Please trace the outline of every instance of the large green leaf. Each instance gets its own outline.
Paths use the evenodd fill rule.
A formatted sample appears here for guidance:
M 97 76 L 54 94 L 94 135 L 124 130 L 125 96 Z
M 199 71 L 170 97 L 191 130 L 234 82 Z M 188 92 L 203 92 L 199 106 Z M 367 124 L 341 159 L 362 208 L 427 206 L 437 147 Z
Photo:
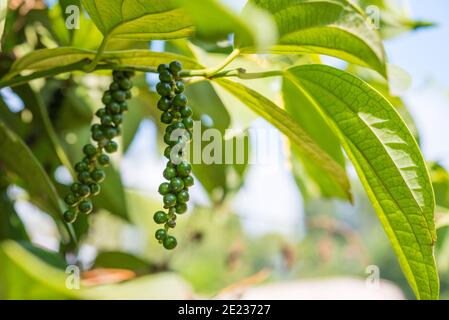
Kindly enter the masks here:
M 230 33 L 235 33 L 237 46 L 245 46 L 264 47 L 274 44 L 276 40 L 276 26 L 274 21 L 270 14 L 259 8 L 254 6 L 247 6 L 243 16 L 239 16 L 231 10 L 219 0 L 178 0 L 179 3 L 193 22 L 195 26 L 197 36 L 203 38 L 210 40 L 220 40 L 227 39 Z
M 275 53 L 315 53 L 333 56 L 358 64 L 372 68 L 386 76 L 385 55 L 380 36 L 370 23 L 362 11 L 347 0 L 284 0 L 280 1 L 262 0 L 251 0 L 251 2 L 272 13 L 277 23 L 279 32 L 279 39 L 278 44 L 272 47 L 268 52 Z M 242 48 L 243 52 L 255 52 L 254 48 Z
M 421 299 L 436 299 L 439 294 L 439 283 L 432 249 L 436 239 L 434 216 L 434 194 L 427 169 L 417 143 L 401 118 L 388 101 L 370 86 L 352 75 L 337 69 L 322 65 L 308 65 L 289 68 L 285 75 L 303 94 L 307 96 L 333 129 L 354 165 L 383 226 L 395 250 L 402 268 L 417 297 Z
M 0 4 L 0 53 L 1 51 L 1 41 L 4 30 L 5 23 L 7 12 L 8 1 L 6 0 L 7 1 L 2 1 Z
M 255 112 L 260 115 L 277 128 L 290 139 L 290 141 L 313 161 L 325 170 L 333 179 L 337 183 L 345 190 L 348 190 L 348 197 L 352 197 L 349 193 L 349 181 L 341 164 L 337 162 L 313 140 L 301 126 L 284 110 L 280 108 L 268 99 L 261 95 L 255 91 L 248 88 L 241 84 L 225 79 L 217 79 L 215 81 L 244 103 Z
M 288 80 L 284 80 L 282 89 L 285 107 L 286 110 L 297 123 L 313 138 L 315 142 L 333 158 L 343 169 L 345 166 L 345 160 L 338 139 L 326 122 L 306 97 Z M 350 193 L 349 187 L 345 190 L 332 179 L 332 175 L 317 164 L 309 159 L 307 155 L 297 148 L 293 146 L 292 151 L 292 162 L 295 175 L 303 195 L 307 199 L 321 196 L 328 197 L 332 197 L 347 198 Z
M 105 38 L 135 39 L 140 40 L 167 39 L 181 38 L 186 37 L 192 34 L 194 29 L 190 20 L 181 9 L 180 9 L 169 0 L 82 0 L 82 4 Z
M 41 165 L 23 141 L 2 122 L 0 122 L 0 148 L 2 151 L 0 154 L 0 165 L 5 168 L 7 172 L 14 175 L 20 183 L 28 192 L 32 201 L 42 209 L 52 215 L 56 221 L 60 221 L 60 216 L 62 211 L 59 198 L 53 185 Z
M 87 59 L 93 59 L 95 55 L 95 51 L 68 47 L 59 47 L 61 48 L 35 50 L 19 59 L 13 64 L 10 71 L 6 77 L 10 78 L 18 74 L 23 71 L 39 71 L 51 68 L 65 66 Z M 186 69 L 194 69 L 202 67 L 193 59 L 179 55 L 163 52 L 154 52 L 146 50 L 124 50 L 122 51 L 107 51 L 103 53 L 100 62 L 108 62 L 126 65 L 139 66 L 156 66 L 160 64 L 176 60 L 180 61 Z

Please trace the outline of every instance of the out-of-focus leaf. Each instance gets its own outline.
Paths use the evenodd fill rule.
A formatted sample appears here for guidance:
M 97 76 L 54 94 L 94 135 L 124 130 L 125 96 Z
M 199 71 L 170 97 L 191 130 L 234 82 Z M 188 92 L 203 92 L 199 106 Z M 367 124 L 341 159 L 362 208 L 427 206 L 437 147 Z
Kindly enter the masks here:
M 423 299 L 437 299 L 439 294 L 439 282 L 433 252 L 436 235 L 434 219 L 434 195 L 428 172 L 420 150 L 412 135 L 400 117 L 388 101 L 363 81 L 348 73 L 325 65 L 305 65 L 287 69 L 285 76 L 302 91 L 325 118 L 338 137 L 348 156 L 354 165 L 363 185 L 390 240 L 406 277 L 418 298 Z
M 170 1 L 146 0 L 142 1 L 136 0 L 82 0 L 82 4 L 105 38 L 136 39 L 146 41 L 156 39 L 166 39 L 181 38 L 189 36 L 193 33 L 193 27 L 190 20 L 185 13 Z
M 235 33 L 236 39 L 236 46 L 243 46 L 266 47 L 276 42 L 276 26 L 271 15 L 257 7 L 249 5 L 247 6 L 241 18 L 219 0 L 177 0 L 187 14 L 192 20 L 195 26 L 196 34 L 198 37 L 214 41 L 226 39 L 231 33 Z
M 286 110 L 292 117 L 314 140 L 326 153 L 344 169 L 345 167 L 345 160 L 341 149 L 341 145 L 333 132 L 324 119 L 306 97 L 286 78 L 283 83 L 283 87 L 282 91 Z M 297 177 L 300 180 L 304 173 L 310 180 L 300 184 L 302 193 L 306 197 L 315 197 L 319 196 L 344 198 L 351 200 L 349 196 L 350 192 L 349 185 L 345 186 L 349 189 L 343 189 L 343 186 L 335 182 L 330 173 L 326 171 L 318 165 L 299 149 L 293 146 L 292 151 L 293 162 L 300 161 L 305 172 Z M 293 169 L 297 168 L 298 163 L 293 163 Z M 313 190 L 317 187 L 317 193 Z M 295 173 L 298 173 L 295 169 Z
M 361 10 L 349 1 L 345 0 L 323 0 L 319 1 L 303 0 L 271 1 L 267 0 L 253 0 L 249 3 L 257 5 L 273 14 L 277 24 L 280 37 L 277 44 L 266 52 L 284 54 L 301 53 L 323 54 L 332 56 L 374 69 L 386 77 L 385 55 L 380 36 Z M 257 51 L 251 48 L 243 48 L 243 52 L 253 53 Z
M 60 201 L 55 189 L 46 173 L 39 162 L 21 139 L 17 135 L 7 128 L 3 122 L 0 122 L 0 148 L 2 151 L 0 154 L 0 163 L 10 175 L 11 173 L 29 193 L 32 201 L 42 209 L 52 215 L 59 222 L 62 210 Z
M 8 1 L 6 0 L 7 1 L 2 1 L 0 4 L 0 53 L 2 49 L 1 42 L 2 42 L 1 40 L 3 35 L 6 17 L 7 13 Z
M 110 251 L 106 252 L 100 252 L 97 256 L 94 263 L 94 268 L 106 268 L 125 269 L 132 270 L 137 273 L 147 273 L 150 271 L 151 267 L 150 263 L 134 255 L 128 253 L 115 251 Z
M 324 169 L 333 178 L 335 182 L 341 185 L 344 190 L 349 190 L 349 181 L 344 170 L 341 165 L 329 156 L 307 133 L 286 111 L 280 108 L 268 99 L 256 92 L 238 83 L 224 79 L 220 79 L 215 81 L 247 105 L 247 106 L 260 115 L 277 128 L 290 139 L 291 142 L 318 165 Z
M 19 241 L 24 240 L 28 241 L 29 239 L 28 235 L 24 226 L 14 207 L 14 203 L 12 201 L 8 196 L 6 186 L 3 186 L 4 183 L 1 171 L 0 172 L 0 240 L 10 239 Z
M 19 59 L 14 63 L 10 71 L 6 77 L 9 78 L 14 76 L 25 70 L 38 71 L 56 67 L 66 66 L 86 59 L 92 59 L 95 55 L 95 51 L 80 49 L 69 47 L 59 47 L 61 48 L 35 50 Z M 146 50 L 126 50 L 122 51 L 107 51 L 103 53 L 100 62 L 110 62 L 127 65 L 140 66 L 157 66 L 162 63 L 166 63 L 175 60 L 181 61 L 186 69 L 196 69 L 202 67 L 195 61 L 187 57 L 164 52 L 154 52 Z

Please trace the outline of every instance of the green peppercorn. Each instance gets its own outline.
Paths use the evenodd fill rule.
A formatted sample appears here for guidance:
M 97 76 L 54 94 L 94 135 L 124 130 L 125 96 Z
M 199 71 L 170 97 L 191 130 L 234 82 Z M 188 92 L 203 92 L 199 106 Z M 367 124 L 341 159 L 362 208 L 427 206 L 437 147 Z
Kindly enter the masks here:
M 108 104 L 106 108 L 108 112 L 112 114 L 116 114 L 120 113 L 120 104 L 114 101 L 109 104 Z
M 113 74 L 114 81 L 118 81 L 123 78 L 125 77 L 125 76 L 124 72 L 116 70 L 115 71 L 114 69 Z
M 112 82 L 110 85 L 109 89 L 111 90 L 109 91 L 115 91 L 120 89 L 120 87 L 118 83 L 116 82 Z
M 173 114 L 171 112 L 167 111 L 163 113 L 162 112 L 161 119 L 160 117 L 162 123 L 166 124 L 170 124 L 172 122 L 173 118 Z
M 185 203 L 178 203 L 175 207 L 175 212 L 179 214 L 182 214 L 186 212 L 187 210 L 187 204 Z
M 156 85 L 156 89 L 159 95 L 160 94 L 162 96 L 167 97 L 171 96 L 172 92 L 172 88 L 171 88 L 170 84 L 162 82 L 160 82 Z
M 187 97 L 183 94 L 179 94 L 178 96 L 177 94 L 173 100 L 173 105 L 175 108 L 179 108 L 184 107 L 187 105 Z
M 173 77 L 171 73 L 167 70 L 163 70 L 163 71 L 159 73 L 159 77 L 160 81 L 170 83 L 173 79 Z
M 100 119 L 101 124 L 105 126 L 111 126 L 113 124 L 111 115 L 107 114 L 105 115 L 103 115 Z
M 102 128 L 103 127 L 99 124 L 93 124 L 91 127 L 91 132 L 98 131 L 96 130 L 101 130 Z
M 72 223 L 76 221 L 77 216 L 77 212 L 75 210 L 71 209 L 70 209 L 66 211 L 65 211 L 63 215 L 64 221 L 68 223 Z
M 177 241 L 175 237 L 171 236 L 166 236 L 163 240 L 163 245 L 165 249 L 170 250 L 174 249 L 177 245 Z
M 100 130 L 96 130 L 92 132 L 92 138 L 93 140 L 98 142 L 104 139 L 105 138 L 105 134 L 104 134 L 103 130 L 99 129 Z
M 83 200 L 79 205 L 78 207 L 79 211 L 85 214 L 90 214 L 93 210 L 93 206 L 92 201 L 88 200 Z
M 89 197 L 91 192 L 89 186 L 84 184 L 82 184 L 79 189 L 77 193 L 81 198 L 85 198 Z
M 172 178 L 176 177 L 177 171 L 177 169 L 169 167 L 167 168 L 163 171 L 163 175 L 167 180 L 171 180 Z
M 88 170 L 88 165 L 84 162 L 82 161 L 75 164 L 75 171 L 79 173 L 84 171 Z
M 97 182 L 98 183 L 103 182 L 106 176 L 104 170 L 100 169 L 96 169 L 92 171 L 90 175 L 93 181 Z
M 187 162 L 184 161 L 179 164 L 178 164 L 176 168 L 177 174 L 181 177 L 188 177 L 191 172 L 191 165 Z
M 170 193 L 163 196 L 163 200 L 164 206 L 168 207 L 172 207 L 176 205 L 177 197 L 173 194 Z
M 169 228 L 175 228 L 176 226 L 176 221 L 173 219 L 169 219 L 166 223 L 165 225 Z
M 161 184 L 160 185 L 158 189 L 158 191 L 161 195 L 165 195 L 169 193 L 170 191 L 170 184 L 167 182 L 165 182 Z
M 122 90 L 117 90 L 112 92 L 112 97 L 114 101 L 119 102 L 124 102 L 126 99 L 126 92 Z
M 128 105 L 126 101 L 124 102 L 122 102 L 118 105 L 120 105 L 120 112 L 123 113 L 127 111 L 128 111 Z
M 177 202 L 180 203 L 187 203 L 189 201 L 190 197 L 188 191 L 184 190 L 181 190 L 177 195 Z
M 158 240 L 163 240 L 167 235 L 166 231 L 164 229 L 160 229 L 155 232 L 155 238 Z
M 193 177 L 189 175 L 190 176 L 186 176 L 183 180 L 184 184 L 186 187 L 190 187 L 194 185 L 194 179 Z
M 108 91 L 106 92 L 105 92 L 102 98 L 102 103 L 105 105 L 107 105 L 112 102 L 112 97 L 109 91 Z
M 164 152 L 164 156 L 168 159 L 170 159 L 171 155 L 171 153 L 172 147 L 169 146 L 165 148 Z
M 130 90 L 132 87 L 132 82 L 128 79 L 124 78 L 119 81 L 119 85 L 121 89 L 126 90 Z
M 163 97 L 158 101 L 157 108 L 162 111 L 167 111 L 171 108 L 171 104 L 170 100 L 164 97 Z
M 191 114 L 193 113 L 191 108 L 187 106 L 180 108 L 180 113 L 183 118 L 187 118 L 193 115 Z
M 166 213 L 162 211 L 158 211 L 154 214 L 153 219 L 157 224 L 163 224 L 167 222 L 168 218 Z
M 96 183 L 93 183 L 89 185 L 91 195 L 94 196 L 95 196 L 99 195 L 101 190 L 101 186 L 100 185 Z
M 185 86 L 183 82 L 184 81 L 176 81 L 175 88 L 175 92 L 176 94 L 180 94 L 184 92 L 185 88 Z
M 76 205 L 78 201 L 78 199 L 75 194 L 72 193 L 68 193 L 70 194 L 67 194 L 65 198 L 64 199 L 64 200 L 67 205 L 72 206 Z
M 97 151 L 96 147 L 91 144 L 86 144 L 83 148 L 83 152 L 86 156 L 90 158 L 96 155 Z
M 101 108 L 97 110 L 95 114 L 97 117 L 101 118 L 106 115 L 107 115 L 107 112 L 105 108 Z
M 118 150 L 118 144 L 116 142 L 112 141 L 108 141 L 106 145 L 105 144 L 105 148 L 106 152 L 110 153 L 114 153 L 115 152 Z
M 116 114 L 112 116 L 112 122 L 117 126 L 119 126 L 123 121 L 123 116 L 120 114 Z
M 77 192 L 78 192 L 81 185 L 80 183 L 76 182 L 74 182 L 71 186 L 70 188 L 72 193 L 77 194 Z
M 98 163 L 103 166 L 108 166 L 110 163 L 110 159 L 108 155 L 104 154 L 100 154 L 97 158 Z
M 182 69 L 182 64 L 178 61 L 174 61 L 169 64 L 169 68 L 173 75 L 178 75 L 178 74 Z
M 85 184 L 86 183 L 90 182 L 90 173 L 87 171 L 83 171 L 78 174 L 78 180 L 83 183 Z
M 126 90 L 128 91 L 125 91 L 125 98 L 127 99 L 131 99 L 132 97 L 132 92 L 130 90 Z
M 184 187 L 184 183 L 182 179 L 177 177 L 170 179 L 170 190 L 175 193 L 181 191 Z
M 186 129 L 190 129 L 193 128 L 193 124 L 194 124 L 192 119 L 190 118 L 184 118 L 182 121 L 182 122 L 184 125 Z
M 117 136 L 117 132 L 116 128 L 112 127 L 105 127 L 103 131 L 104 137 L 108 138 L 106 139 L 111 139 Z

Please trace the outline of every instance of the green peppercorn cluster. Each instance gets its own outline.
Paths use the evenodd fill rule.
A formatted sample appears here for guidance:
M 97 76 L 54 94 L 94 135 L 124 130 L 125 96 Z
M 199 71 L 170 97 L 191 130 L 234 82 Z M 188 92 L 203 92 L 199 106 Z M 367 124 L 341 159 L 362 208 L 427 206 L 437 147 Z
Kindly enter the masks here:
M 163 197 L 163 202 L 165 211 L 157 211 L 154 215 L 154 221 L 158 224 L 164 225 L 164 228 L 158 229 L 155 234 L 156 239 L 167 249 L 174 249 L 177 245 L 177 239 L 169 234 L 169 229 L 176 227 L 177 214 L 184 214 L 187 210 L 187 203 L 190 197 L 187 189 L 194 184 L 194 180 L 191 174 L 191 165 L 186 161 L 182 159 L 182 150 L 186 143 L 190 141 L 193 127 L 192 110 L 187 104 L 187 97 L 183 94 L 184 90 L 184 84 L 179 76 L 183 66 L 177 60 L 168 64 L 162 64 L 158 66 L 158 70 L 160 82 L 156 85 L 156 90 L 161 97 L 157 105 L 158 109 L 162 111 L 160 121 L 167 125 L 164 137 L 164 141 L 167 145 L 163 155 L 169 159 L 163 174 L 167 182 L 163 182 L 159 187 L 158 191 Z
M 123 114 L 129 109 L 126 100 L 131 99 L 131 93 L 132 83 L 130 79 L 133 74 L 131 72 L 113 71 L 113 80 L 109 89 L 103 94 L 102 101 L 105 107 L 98 110 L 95 115 L 100 119 L 100 123 L 96 123 L 91 126 L 91 136 L 96 145 L 92 144 L 86 144 L 83 148 L 84 158 L 74 166 L 77 174 L 77 181 L 72 184 L 70 188 L 71 191 L 65 197 L 65 202 L 70 208 L 64 212 L 64 220 L 69 223 L 74 223 L 79 213 L 90 214 L 93 210 L 92 197 L 97 196 L 101 190 L 100 183 L 106 178 L 104 168 L 108 166 L 110 162 L 110 157 L 105 153 L 113 153 L 117 151 L 118 145 L 113 139 L 121 134 L 120 126 L 123 120 Z

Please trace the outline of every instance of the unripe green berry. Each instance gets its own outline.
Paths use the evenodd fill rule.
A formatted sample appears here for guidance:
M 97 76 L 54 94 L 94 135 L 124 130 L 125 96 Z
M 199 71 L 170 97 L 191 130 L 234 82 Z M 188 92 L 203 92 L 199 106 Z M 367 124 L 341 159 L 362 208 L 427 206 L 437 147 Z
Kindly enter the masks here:
M 155 232 L 155 238 L 158 240 L 163 240 L 167 235 L 166 231 L 164 229 L 160 229 Z
M 108 138 L 106 139 L 111 139 L 117 136 L 117 129 L 113 127 L 105 127 L 103 131 L 104 137 Z
M 175 193 L 181 191 L 184 187 L 184 183 L 182 179 L 177 177 L 170 179 L 170 190 Z
M 101 108 L 97 110 L 95 114 L 97 117 L 101 118 L 106 115 L 107 115 L 107 112 L 105 108 Z
M 166 124 L 170 124 L 172 122 L 173 118 L 173 114 L 171 112 L 167 111 L 163 113 L 162 112 L 161 119 L 160 117 L 162 123 Z
M 92 180 L 98 183 L 103 182 L 106 177 L 105 171 L 101 169 L 96 169 L 92 171 L 90 175 L 92 179 Z
M 177 195 L 177 202 L 180 203 L 187 203 L 189 201 L 190 197 L 188 191 L 184 190 L 181 190 Z
M 177 241 L 175 237 L 171 236 L 166 236 L 163 240 L 163 245 L 165 249 L 170 250 L 174 249 L 177 245 Z
M 132 94 L 131 90 L 127 90 L 126 92 L 125 90 L 125 98 L 127 99 L 131 99 L 132 98 Z
M 158 189 L 159 194 L 164 195 L 168 194 L 170 191 L 170 184 L 167 182 L 165 182 L 161 184 L 160 185 Z
M 108 156 L 105 154 L 100 154 L 97 158 L 98 163 L 103 166 L 108 166 L 110 164 L 110 160 L 109 156 Z
M 164 152 L 164 156 L 168 159 L 170 159 L 171 155 L 171 149 L 173 149 L 169 146 L 165 148 Z
M 84 171 L 88 170 L 88 166 L 86 162 L 81 161 L 75 164 L 75 171 L 79 173 Z
M 114 101 L 109 104 L 108 104 L 106 108 L 108 112 L 112 114 L 116 114 L 120 113 L 120 104 Z
M 102 103 L 105 105 L 107 105 L 112 102 L 112 97 L 109 91 L 108 91 L 106 92 L 105 92 L 102 98 Z
M 91 158 L 97 154 L 97 148 L 91 144 L 86 144 L 83 148 L 83 152 L 87 157 Z
M 64 199 L 65 203 L 70 206 L 73 206 L 77 204 L 78 200 L 75 194 L 71 193 L 69 193 L 69 195 L 68 193 Z
M 154 214 L 153 219 L 157 224 L 163 224 L 167 222 L 168 218 L 166 213 L 162 211 L 158 211 Z
M 100 130 L 96 130 L 92 132 L 92 138 L 93 140 L 98 142 L 99 141 L 103 140 L 105 138 L 105 134 L 104 134 L 103 130 L 99 129 Z
M 105 126 L 111 126 L 113 124 L 111 115 L 107 114 L 105 115 L 103 115 L 100 119 L 101 124 Z
M 167 167 L 169 168 L 164 169 L 163 174 L 164 178 L 168 180 L 170 180 L 175 177 L 176 177 L 177 171 L 175 168 Z
M 184 184 L 186 187 L 190 187 L 194 185 L 194 178 L 190 175 L 188 176 L 186 176 L 183 180 Z
M 170 85 L 170 84 L 164 82 L 160 82 L 156 85 L 156 89 L 159 95 L 166 97 L 168 97 L 172 95 L 172 89 Z
M 118 150 L 118 144 L 116 142 L 112 141 L 108 141 L 106 145 L 105 144 L 105 148 L 106 152 L 110 153 L 114 153 L 115 152 Z
M 116 114 L 112 116 L 112 121 L 116 126 L 120 125 L 123 121 L 123 116 L 120 114 Z
M 128 111 L 128 105 L 126 101 L 124 102 L 122 102 L 118 105 L 120 105 L 120 112 L 123 113 L 127 111 Z
M 192 112 L 193 113 L 191 108 L 187 106 L 180 108 L 180 113 L 183 118 L 187 118 L 192 116 Z
M 89 185 L 91 195 L 94 196 L 95 196 L 99 195 L 101 191 L 101 187 L 100 185 L 96 183 L 93 183 Z
M 183 93 L 185 89 L 185 85 L 184 85 L 183 81 L 176 81 L 175 93 L 178 94 Z
M 165 226 L 167 226 L 169 228 L 175 228 L 176 226 L 176 221 L 174 219 L 170 219 L 166 222 Z
M 120 87 L 118 83 L 116 82 L 112 82 L 110 85 L 109 89 L 111 90 L 109 91 L 115 91 L 120 89 Z
M 181 62 L 177 61 L 174 61 L 169 64 L 169 68 L 173 75 L 178 75 L 178 73 L 182 70 L 182 66 Z
M 126 99 L 126 92 L 122 90 L 117 90 L 112 92 L 112 97 L 114 101 L 119 102 L 124 102 Z
M 94 123 L 91 127 L 91 132 L 98 131 L 96 130 L 101 130 L 102 128 L 102 126 L 101 125 L 96 123 L 95 125 Z
M 186 203 L 178 203 L 175 207 L 175 212 L 178 214 L 182 214 L 186 212 L 187 211 L 187 207 Z
M 78 175 L 78 180 L 83 183 L 85 184 L 86 183 L 90 182 L 91 178 L 90 180 L 90 173 L 87 171 L 83 171 L 85 172 L 80 172 Z
M 83 200 L 79 205 L 78 207 L 79 211 L 85 214 L 90 214 L 93 210 L 93 206 L 92 201 L 88 200 Z
M 167 194 L 163 196 L 163 202 L 165 207 L 172 207 L 176 205 L 177 197 L 173 194 Z
M 163 71 L 159 73 L 159 77 L 160 81 L 170 83 L 173 79 L 173 77 L 171 73 L 167 70 L 163 70 Z
M 194 124 L 192 119 L 190 118 L 186 118 L 182 120 L 182 122 L 184 125 L 186 129 L 190 129 L 193 128 L 193 124 Z
M 126 90 L 130 90 L 132 87 L 132 82 L 128 79 L 124 78 L 119 81 L 119 85 L 121 89 Z
M 160 64 L 157 68 L 157 72 L 160 73 L 164 71 L 170 70 L 169 69 L 169 65 L 167 64 Z
M 84 184 L 82 185 L 81 185 L 79 189 L 77 194 L 82 198 L 85 198 L 89 197 L 91 192 L 89 186 Z
M 178 176 L 183 177 L 188 177 L 191 172 L 191 165 L 187 162 L 184 161 L 177 165 L 176 169 Z
M 64 221 L 68 223 L 72 223 L 76 221 L 77 216 L 77 212 L 75 210 L 71 209 L 70 209 L 66 211 L 65 211 L 63 215 Z
M 164 97 L 160 97 L 162 98 L 158 101 L 157 108 L 162 111 L 167 111 L 171 108 L 171 104 L 170 100 Z
M 71 185 L 71 189 L 70 187 L 72 193 L 77 194 L 80 188 L 81 184 L 77 182 L 75 182 Z
M 183 94 L 179 94 L 178 96 L 177 94 L 173 100 L 173 105 L 175 108 L 179 108 L 183 107 L 187 105 L 187 97 Z

